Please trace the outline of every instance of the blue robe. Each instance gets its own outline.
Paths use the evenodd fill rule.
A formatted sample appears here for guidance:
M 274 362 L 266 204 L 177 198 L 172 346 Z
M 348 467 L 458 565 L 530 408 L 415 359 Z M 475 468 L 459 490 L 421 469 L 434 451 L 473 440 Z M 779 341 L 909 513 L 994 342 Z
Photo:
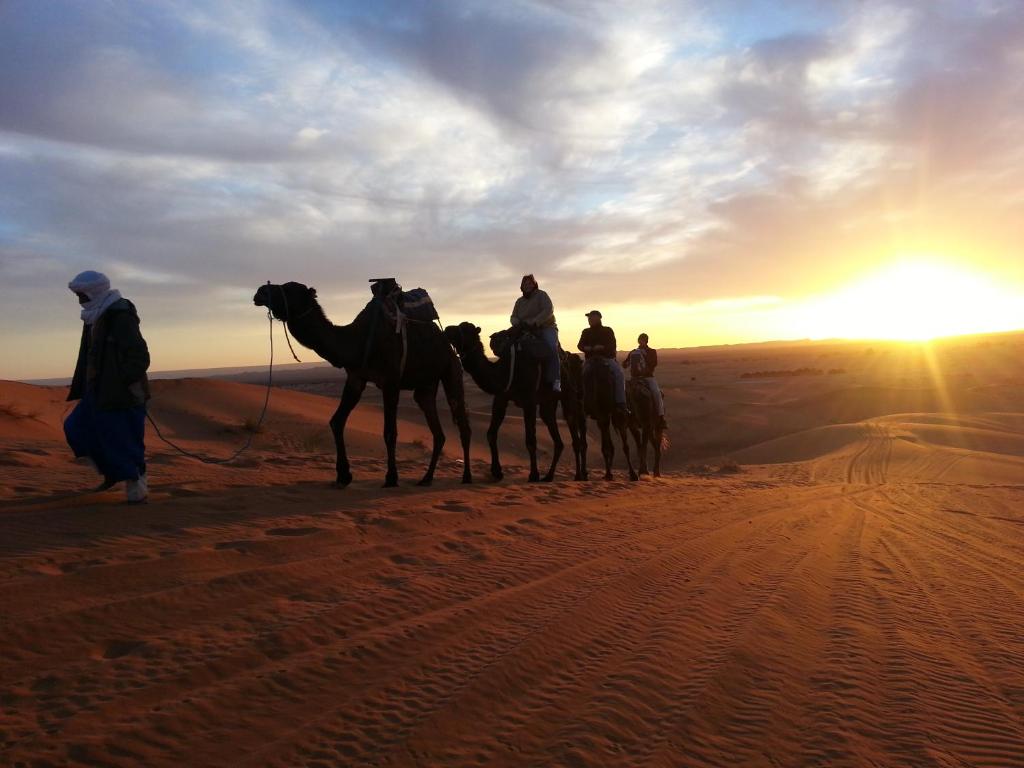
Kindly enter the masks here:
M 135 480 L 146 472 L 144 438 L 146 409 L 144 405 L 108 410 L 96 409 L 94 393 L 87 391 L 63 424 L 66 438 L 76 457 L 88 457 L 94 461 L 99 471 L 107 481 Z

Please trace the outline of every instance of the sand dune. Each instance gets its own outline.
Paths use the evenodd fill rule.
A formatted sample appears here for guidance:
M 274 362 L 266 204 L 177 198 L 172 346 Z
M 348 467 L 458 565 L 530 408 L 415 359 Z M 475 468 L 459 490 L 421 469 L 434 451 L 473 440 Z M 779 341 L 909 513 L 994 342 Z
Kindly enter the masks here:
M 847 423 L 797 426 L 805 414 L 790 413 L 792 432 L 741 451 L 743 471 L 732 476 L 672 473 L 658 481 L 525 484 L 516 424 L 506 435 L 512 469 L 505 483 L 461 486 L 451 450 L 432 489 L 413 488 L 424 461 L 425 430 L 409 408 L 402 411 L 402 488 L 383 492 L 379 413 L 369 404 L 351 422 L 357 481 L 343 492 L 329 486 L 334 454 L 324 425 L 335 402 L 308 394 L 275 391 L 266 431 L 239 465 L 212 468 L 175 456 L 151 441 L 153 502 L 126 509 L 117 493 L 70 495 L 91 479 L 59 443 L 63 392 L 5 383 L 0 388 L 0 478 L 6 493 L 0 526 L 0 765 L 217 766 L 425 766 L 1024 765 L 1024 408 L 879 412 Z M 261 389 L 231 382 L 158 382 L 153 411 L 174 437 L 204 452 L 223 456 L 247 434 L 242 426 L 263 401 Z M 762 391 L 781 418 L 811 395 Z
M 970 418 L 939 414 L 897 414 L 864 422 L 816 428 L 762 443 L 737 453 L 736 458 L 746 464 L 788 464 L 790 471 L 802 466 L 815 480 L 881 482 L 885 481 L 1019 483 L 1024 481 L 1024 435 L 1019 414 L 983 414 Z

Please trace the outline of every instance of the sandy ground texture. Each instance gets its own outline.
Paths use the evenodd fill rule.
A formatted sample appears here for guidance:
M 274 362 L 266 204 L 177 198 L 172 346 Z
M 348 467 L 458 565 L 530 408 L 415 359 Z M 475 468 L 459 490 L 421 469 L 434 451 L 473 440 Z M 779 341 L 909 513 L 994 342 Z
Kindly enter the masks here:
M 356 411 L 350 437 L 358 480 L 347 490 L 332 489 L 333 450 L 324 426 L 335 402 L 309 392 L 275 391 L 270 416 L 252 451 L 232 467 L 209 467 L 173 455 L 150 438 L 152 499 L 145 507 L 124 506 L 121 492 L 79 493 L 96 479 L 70 460 L 60 438 L 64 391 L 4 382 L 0 395 L 0 764 L 14 766 L 803 766 L 1024 766 L 1024 410 L 1015 368 L 1002 378 L 962 382 L 838 381 L 844 374 L 742 379 L 750 361 L 680 363 L 679 383 L 667 385 L 678 423 L 670 473 L 658 480 L 573 483 L 567 458 L 555 484 L 527 485 L 516 422 L 505 436 L 509 473 L 502 484 L 486 483 L 482 433 L 475 435 L 475 485 L 458 484 L 457 441 L 451 439 L 434 488 L 415 488 L 430 442 L 414 411 L 404 407 L 400 426 L 402 487 L 384 491 L 379 415 L 371 404 Z M 263 397 L 260 388 L 230 381 L 158 381 L 152 409 L 172 437 L 193 449 L 223 456 L 244 439 Z M 715 446 L 702 455 L 682 438 L 700 417 L 733 441 L 739 472 L 719 472 Z M 724 424 L 709 416 L 727 403 L 741 403 Z

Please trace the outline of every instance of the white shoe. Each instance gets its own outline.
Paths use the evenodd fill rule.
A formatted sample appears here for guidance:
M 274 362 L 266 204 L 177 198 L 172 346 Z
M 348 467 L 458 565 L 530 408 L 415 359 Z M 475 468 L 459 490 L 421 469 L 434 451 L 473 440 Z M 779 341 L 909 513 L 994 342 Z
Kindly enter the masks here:
M 142 473 L 137 480 L 130 480 L 126 481 L 126 495 L 128 503 L 140 503 L 145 501 L 148 495 L 148 484 L 146 475 Z
M 552 385 L 552 391 L 556 393 L 560 393 L 562 391 L 561 389 L 561 385 L 560 381 L 555 381 Z

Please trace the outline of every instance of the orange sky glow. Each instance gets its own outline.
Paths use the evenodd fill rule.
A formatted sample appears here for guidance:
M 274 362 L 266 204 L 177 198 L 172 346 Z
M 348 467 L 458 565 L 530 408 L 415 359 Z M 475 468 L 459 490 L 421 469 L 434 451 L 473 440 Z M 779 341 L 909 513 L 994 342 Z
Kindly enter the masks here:
M 67 281 L 82 269 L 100 269 L 139 309 L 156 371 L 262 365 L 267 357 L 267 325 L 251 298 L 261 283 L 295 281 L 316 287 L 327 315 L 340 324 L 351 320 L 369 299 L 367 278 L 394 276 L 407 288 L 427 287 L 445 323 L 471 320 L 490 333 L 505 326 L 523 273 L 534 273 L 555 304 L 563 346 L 574 350 L 587 310 L 598 307 L 626 350 L 643 331 L 661 348 L 797 339 L 847 338 L 919 341 L 943 336 L 1024 329 L 1024 39 L 1024 4 L 867 0 L 857 3 L 759 2 L 537 3 L 365 3 L 270 0 L 246 8 L 188 0 L 174 4 L 49 2 L 0 4 L 0 284 L 6 322 L 0 345 L 0 378 L 31 379 L 68 376 L 74 365 L 81 325 Z

